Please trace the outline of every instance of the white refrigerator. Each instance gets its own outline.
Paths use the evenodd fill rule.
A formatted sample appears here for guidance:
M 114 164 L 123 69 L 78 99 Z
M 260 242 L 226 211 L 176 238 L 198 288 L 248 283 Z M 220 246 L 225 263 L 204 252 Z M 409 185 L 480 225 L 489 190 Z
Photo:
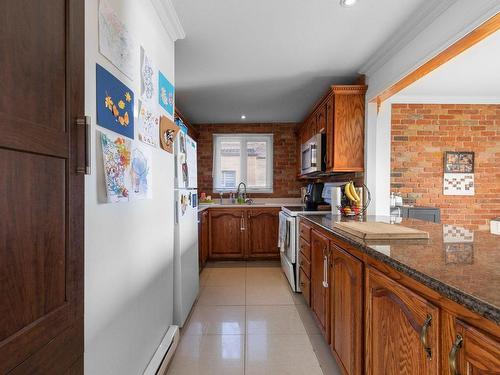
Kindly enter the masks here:
M 175 201 L 174 261 L 174 310 L 173 315 L 174 323 L 180 327 L 183 326 L 199 292 L 198 232 L 197 167 L 197 146 L 195 141 L 181 131 L 178 135 L 175 143 L 175 187 L 174 191 Z

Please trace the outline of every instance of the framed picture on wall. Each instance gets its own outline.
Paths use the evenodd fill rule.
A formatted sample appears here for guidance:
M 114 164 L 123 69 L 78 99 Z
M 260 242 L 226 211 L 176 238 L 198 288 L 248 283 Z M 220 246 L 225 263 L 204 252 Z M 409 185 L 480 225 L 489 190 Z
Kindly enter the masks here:
M 444 173 L 474 173 L 474 152 L 462 152 L 446 151 L 444 154 Z

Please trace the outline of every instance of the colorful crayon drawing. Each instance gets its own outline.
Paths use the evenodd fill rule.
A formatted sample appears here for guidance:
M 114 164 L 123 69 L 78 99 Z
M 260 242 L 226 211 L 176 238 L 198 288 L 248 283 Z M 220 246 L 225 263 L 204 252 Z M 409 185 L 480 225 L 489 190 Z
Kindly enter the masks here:
M 168 80 L 160 71 L 159 74 L 159 103 L 170 115 L 174 116 L 174 87 Z
M 123 73 L 129 78 L 133 80 L 136 73 L 137 65 L 137 58 L 136 54 L 137 48 L 137 44 L 133 37 L 106 0 L 99 0 L 99 52 L 108 59 Z
M 140 141 L 154 147 L 158 147 L 159 131 L 159 118 L 158 114 L 149 107 L 148 102 L 139 101 L 138 129 L 138 137 Z
M 143 47 L 141 45 L 141 98 L 144 103 L 144 101 L 149 102 L 150 107 L 156 97 L 156 81 L 157 71 L 154 65 L 152 60 L 146 53 Z
M 107 198 L 108 203 L 114 203 L 124 201 L 129 201 L 130 197 L 129 184 L 129 173 L 128 173 L 131 161 L 131 154 L 130 149 L 131 141 L 119 136 L 112 138 L 103 133 L 99 133 L 101 141 L 103 155 L 103 159 Z
M 150 149 L 143 147 L 136 143 L 134 143 L 132 149 L 132 158 L 130 171 L 132 188 L 131 191 L 131 199 L 148 199 L 152 198 L 152 155 Z
M 134 94 L 130 89 L 100 65 L 96 63 L 96 74 L 97 124 L 103 127 L 123 135 L 132 139 L 134 138 Z
M 170 153 L 173 153 L 173 143 L 179 131 L 179 127 L 166 116 L 161 116 L 160 121 L 160 144 L 161 148 Z

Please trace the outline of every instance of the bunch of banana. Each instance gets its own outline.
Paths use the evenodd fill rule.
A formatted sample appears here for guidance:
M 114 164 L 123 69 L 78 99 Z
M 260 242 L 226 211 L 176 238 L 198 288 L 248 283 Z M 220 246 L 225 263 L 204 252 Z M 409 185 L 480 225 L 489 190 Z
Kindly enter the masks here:
M 349 181 L 344 187 L 344 192 L 348 199 L 352 202 L 357 206 L 361 204 L 361 200 L 356 190 L 352 181 Z

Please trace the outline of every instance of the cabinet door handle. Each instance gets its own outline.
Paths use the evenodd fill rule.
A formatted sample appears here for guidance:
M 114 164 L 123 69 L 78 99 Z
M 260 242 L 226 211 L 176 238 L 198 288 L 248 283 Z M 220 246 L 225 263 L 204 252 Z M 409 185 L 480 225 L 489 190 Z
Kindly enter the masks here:
M 322 284 L 324 288 L 328 288 L 329 285 L 327 280 L 328 278 L 328 259 L 327 255 L 324 255 L 323 274 L 323 282 Z
M 454 343 L 450 351 L 448 356 L 449 360 L 449 368 L 452 375 L 460 375 L 457 368 L 457 355 L 460 348 L 462 347 L 463 339 L 461 335 L 457 335 Z
M 428 344 L 428 337 L 427 332 L 429 327 L 430 327 L 432 321 L 432 317 L 429 313 L 422 327 L 420 334 L 420 340 L 425 351 L 428 359 L 430 360 L 432 357 L 432 353 L 431 349 Z
M 243 231 L 244 229 L 244 220 L 243 216 L 241 216 L 240 221 L 240 231 Z

